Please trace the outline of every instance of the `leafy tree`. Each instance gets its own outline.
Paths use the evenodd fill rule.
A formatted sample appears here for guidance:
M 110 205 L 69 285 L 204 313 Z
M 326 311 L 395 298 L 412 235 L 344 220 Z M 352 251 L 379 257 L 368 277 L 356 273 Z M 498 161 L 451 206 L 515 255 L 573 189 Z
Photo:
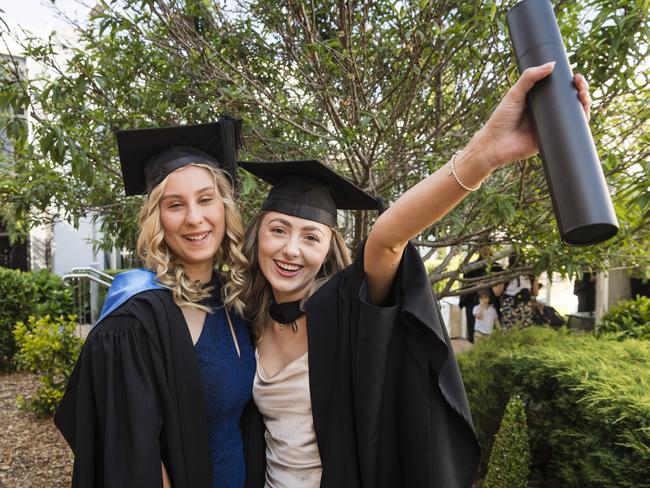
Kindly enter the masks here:
M 123 198 L 113 132 L 123 128 L 206 121 L 226 112 L 245 118 L 245 159 L 319 158 L 389 202 L 421 178 L 444 164 L 480 127 L 517 74 L 504 23 L 505 13 L 515 2 L 421 0 L 416 2 L 260 0 L 222 3 L 211 0 L 101 0 L 86 23 L 77 26 L 78 43 L 64 46 L 53 37 L 43 42 L 32 38 L 23 43 L 24 54 L 48 67 L 53 76 L 5 83 L 0 91 L 0 107 L 28 106 L 34 122 L 28 134 L 24 123 L 12 117 L 10 109 L 0 122 L 14 142 L 11 173 L 0 177 L 3 214 L 21 230 L 31 226 L 38 211 L 53 210 L 71 221 L 91 211 L 101 216 L 106 245 L 133 246 L 138 198 Z M 416 240 L 427 253 L 439 257 L 430 274 L 442 294 L 453 293 L 478 246 L 489 241 L 505 250 L 514 247 L 530 258 L 508 274 L 553 270 L 571 274 L 586 266 L 645 266 L 648 262 L 650 205 L 648 149 L 648 74 L 641 68 L 647 64 L 648 3 L 631 0 L 555 1 L 556 11 L 574 70 L 588 76 L 594 97 L 592 128 L 621 225 L 619 235 L 604 245 L 583 249 L 568 248 L 560 243 L 541 166 L 537 157 L 496 172 L 484 186 Z M 345 231 L 353 247 L 367 232 L 373 216 L 361 211 L 345 215 Z M 250 177 L 243 175 L 242 204 L 246 216 L 255 211 L 263 188 Z

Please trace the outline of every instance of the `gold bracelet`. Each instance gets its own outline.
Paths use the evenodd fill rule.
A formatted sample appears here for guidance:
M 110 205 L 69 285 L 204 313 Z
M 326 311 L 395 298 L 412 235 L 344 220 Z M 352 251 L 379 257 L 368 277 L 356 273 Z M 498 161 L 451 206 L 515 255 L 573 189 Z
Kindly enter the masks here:
M 461 181 L 456 172 L 455 165 L 454 167 L 455 160 L 460 151 L 457 151 L 451 158 L 449 162 L 450 163 L 451 173 L 458 184 L 465 190 L 471 192 L 478 190 L 481 186 L 482 182 L 475 187 L 470 187 L 466 185 Z

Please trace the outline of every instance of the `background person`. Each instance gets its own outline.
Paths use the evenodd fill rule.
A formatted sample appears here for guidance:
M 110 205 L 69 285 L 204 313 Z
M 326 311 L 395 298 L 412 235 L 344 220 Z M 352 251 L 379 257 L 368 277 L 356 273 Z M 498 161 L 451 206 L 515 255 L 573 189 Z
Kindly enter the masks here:
M 581 277 L 576 277 L 574 284 L 574 288 L 573 293 L 578 297 L 578 307 L 577 312 L 594 312 L 596 304 L 596 275 L 586 271 L 584 271 Z
M 482 290 L 478 293 L 479 299 L 479 304 L 473 307 L 473 315 L 475 319 L 475 336 L 477 341 L 489 336 L 495 329 L 500 327 L 498 315 L 494 306 L 490 303 L 491 297 L 490 291 L 486 290 Z
M 478 292 L 474 292 L 461 295 L 458 306 L 465 309 L 468 338 L 469 342 L 474 342 L 475 318 L 473 311 L 474 307 L 479 304 L 479 296 Z M 472 279 L 482 277 L 488 275 L 488 262 L 463 274 L 463 279 Z M 497 284 L 489 289 L 490 298 L 490 302 L 499 313 L 499 296 L 503 288 L 503 284 Z M 475 263 L 487 260 L 492 256 L 492 248 L 488 245 L 484 245 L 479 248 L 479 257 L 473 262 Z M 504 270 L 498 262 L 494 262 L 489 265 L 489 272 L 493 274 Z M 467 286 L 475 286 L 475 282 L 470 282 Z
M 539 285 L 537 277 L 531 275 L 529 276 L 519 276 L 508 281 L 500 297 L 501 311 L 501 324 L 504 329 L 509 329 L 514 327 L 525 328 L 533 325 L 533 303 L 539 291 Z M 521 258 L 512 254 L 509 258 L 509 268 L 513 268 L 519 263 L 521 263 Z

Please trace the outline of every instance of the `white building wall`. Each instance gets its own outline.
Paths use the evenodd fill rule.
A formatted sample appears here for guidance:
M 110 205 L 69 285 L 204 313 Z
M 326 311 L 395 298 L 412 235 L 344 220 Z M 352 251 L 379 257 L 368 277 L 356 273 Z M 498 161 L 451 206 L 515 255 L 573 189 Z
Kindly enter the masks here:
M 538 280 L 542 286 L 540 290 L 537 300 L 556 309 L 561 314 L 566 315 L 577 312 L 578 302 L 577 296 L 573 294 L 573 280 L 562 278 L 559 273 L 553 273 L 550 280 L 547 273 L 542 273 Z
M 38 271 L 44 269 L 48 269 L 48 255 L 47 251 L 52 239 L 51 230 L 51 226 L 38 226 L 30 231 L 29 239 L 30 265 L 30 269 L 33 271 Z
M 66 222 L 59 222 L 54 225 L 52 247 L 52 270 L 59 275 L 63 275 L 69 272 L 73 267 L 93 267 L 97 269 L 103 270 L 104 266 L 103 251 L 94 252 L 92 243 L 98 239 L 98 223 L 93 223 L 90 217 L 80 219 L 78 230 Z

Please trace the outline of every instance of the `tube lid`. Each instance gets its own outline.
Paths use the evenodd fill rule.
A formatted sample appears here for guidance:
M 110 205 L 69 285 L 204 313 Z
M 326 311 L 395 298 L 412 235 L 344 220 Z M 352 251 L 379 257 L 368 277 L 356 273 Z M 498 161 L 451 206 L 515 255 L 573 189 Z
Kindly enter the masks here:
M 549 0 L 523 0 L 510 9 L 506 17 L 511 39 L 517 59 L 521 59 L 530 49 L 543 44 L 555 43 L 563 45 L 562 38 L 552 6 Z

